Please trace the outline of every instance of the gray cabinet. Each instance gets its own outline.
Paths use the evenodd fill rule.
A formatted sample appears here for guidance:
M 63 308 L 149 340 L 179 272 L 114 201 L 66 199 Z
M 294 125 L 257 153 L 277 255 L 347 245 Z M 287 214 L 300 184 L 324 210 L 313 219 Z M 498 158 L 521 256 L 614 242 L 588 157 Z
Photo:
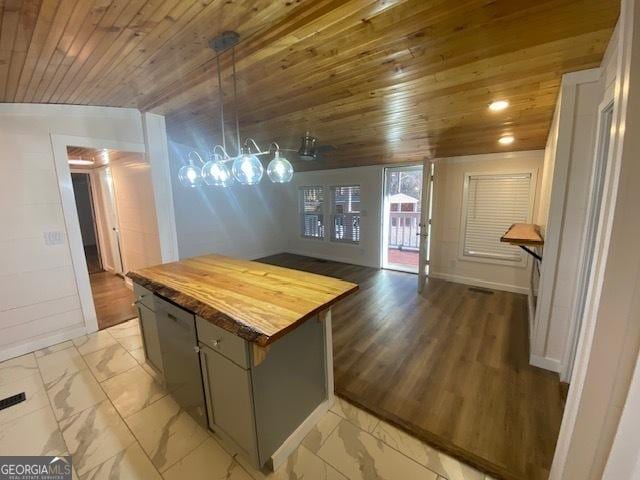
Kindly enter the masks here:
M 200 348 L 201 362 L 210 428 L 234 446 L 257 465 L 258 463 L 255 424 L 250 371 L 238 365 L 226 357 L 201 343 Z
M 255 467 L 261 468 L 283 443 L 326 397 L 324 348 L 325 342 L 323 324 L 313 319 L 306 322 L 271 345 L 265 359 L 256 365 L 253 359 L 252 350 L 247 341 L 197 316 L 196 321 L 209 425 L 232 449 L 250 459 Z
M 155 369 L 161 373 L 163 372 L 162 357 L 160 346 L 159 336 L 156 319 L 155 312 L 142 304 L 138 304 L 138 312 L 143 340 L 145 355 L 148 363 L 152 365 Z
M 203 426 L 207 424 L 207 419 L 200 363 L 198 353 L 195 319 L 193 314 L 157 296 L 154 301 L 156 306 L 156 320 L 158 328 L 164 373 L 164 380 L 167 390 L 181 407 Z
M 205 320 L 134 283 L 145 351 L 148 362 L 162 373 L 166 387 L 178 404 L 203 425 L 207 424 L 231 449 L 249 459 L 254 467 L 261 468 L 309 415 L 327 398 L 324 324 L 314 319 L 310 319 L 270 345 L 267 354 L 257 361 L 251 344 L 242 338 Z
M 135 304 L 138 310 L 138 318 L 139 318 L 145 356 L 149 364 L 156 369 L 159 373 L 163 373 L 163 367 L 159 336 L 156 318 L 154 298 L 153 293 L 137 284 L 133 284 L 136 299 Z

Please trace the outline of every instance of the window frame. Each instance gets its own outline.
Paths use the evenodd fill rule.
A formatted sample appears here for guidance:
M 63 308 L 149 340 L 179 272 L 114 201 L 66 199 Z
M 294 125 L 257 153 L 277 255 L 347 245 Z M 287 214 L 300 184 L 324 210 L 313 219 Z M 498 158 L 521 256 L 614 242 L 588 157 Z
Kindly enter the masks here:
M 327 229 L 326 220 L 326 187 L 322 185 L 304 185 L 299 187 L 298 188 L 298 231 L 300 238 L 307 240 L 311 240 L 325 242 L 327 237 L 326 233 Z M 307 214 L 304 210 L 305 200 L 304 191 L 308 189 L 318 189 L 322 191 L 323 198 L 321 207 L 322 223 L 322 236 L 312 236 L 304 234 L 304 219 Z
M 465 247 L 467 212 L 468 196 L 469 184 L 471 177 L 484 176 L 488 177 L 507 176 L 530 175 L 530 179 L 528 205 L 526 222 L 531 224 L 536 200 L 537 182 L 537 169 L 519 169 L 515 170 L 492 172 L 464 172 L 463 193 L 461 208 L 459 236 L 458 260 L 492 264 L 497 265 L 510 266 L 520 268 L 527 268 L 529 264 L 529 256 L 523 251 L 521 251 L 519 260 L 514 260 L 495 258 L 487 256 L 473 255 L 465 254 Z
M 362 223 L 362 188 L 361 184 L 353 183 L 348 183 L 346 184 L 336 184 L 328 186 L 329 196 L 329 206 L 330 212 L 329 216 L 330 222 L 330 229 L 328 239 L 331 242 L 349 245 L 359 245 L 362 238 L 361 221 Z M 357 187 L 360 195 L 360 208 L 358 212 L 359 224 L 359 236 L 358 240 L 340 239 L 335 238 L 335 217 L 338 215 L 346 215 L 344 214 L 337 214 L 335 211 L 335 191 L 339 188 L 348 188 L 351 187 Z

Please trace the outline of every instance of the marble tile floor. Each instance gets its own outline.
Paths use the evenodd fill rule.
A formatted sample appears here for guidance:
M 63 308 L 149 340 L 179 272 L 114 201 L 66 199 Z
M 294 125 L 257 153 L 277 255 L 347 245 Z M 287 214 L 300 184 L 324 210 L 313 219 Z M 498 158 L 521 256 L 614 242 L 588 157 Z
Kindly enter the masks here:
M 492 480 L 481 473 L 436 450 L 393 426 L 340 399 L 308 435 L 286 463 L 275 472 L 257 471 L 242 458 L 225 449 L 214 434 L 203 429 L 177 405 L 156 380 L 153 369 L 145 363 L 138 321 L 135 319 L 102 331 L 0 363 L 0 399 L 23 390 L 27 393 L 27 401 L 0 412 L 0 455 L 72 454 L 75 479 L 170 480 L 226 479 L 231 480 L 368 480 L 373 479 L 404 480 Z

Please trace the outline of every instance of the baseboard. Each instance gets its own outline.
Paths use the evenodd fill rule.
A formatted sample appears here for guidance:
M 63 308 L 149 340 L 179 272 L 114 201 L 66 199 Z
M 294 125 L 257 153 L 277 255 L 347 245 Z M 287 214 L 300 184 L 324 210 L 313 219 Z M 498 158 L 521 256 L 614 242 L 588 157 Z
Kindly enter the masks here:
M 528 310 L 528 324 L 529 342 L 533 337 L 533 324 L 535 317 L 535 311 L 536 307 L 533 293 L 529 292 L 527 300 Z
M 430 272 L 428 276 L 432 278 L 436 278 L 456 283 L 457 283 L 491 289 L 523 294 L 528 294 L 530 290 L 526 287 L 521 287 L 513 285 L 491 282 L 490 282 L 475 278 L 436 272 Z
M 310 414 L 273 454 L 271 458 L 271 468 L 275 471 L 285 462 L 291 454 L 300 444 L 305 437 L 328 411 L 331 407 L 333 402 L 330 400 L 325 400 Z
M 0 351 L 0 361 L 2 361 L 23 355 L 67 341 L 86 334 L 86 326 L 84 325 L 71 327 L 67 330 L 43 337 L 28 341 L 24 343 L 10 347 L 4 350 Z
M 559 360 L 553 359 L 546 357 L 542 357 L 534 354 L 530 354 L 529 363 L 533 366 L 558 373 L 560 373 L 561 369 L 561 363 Z

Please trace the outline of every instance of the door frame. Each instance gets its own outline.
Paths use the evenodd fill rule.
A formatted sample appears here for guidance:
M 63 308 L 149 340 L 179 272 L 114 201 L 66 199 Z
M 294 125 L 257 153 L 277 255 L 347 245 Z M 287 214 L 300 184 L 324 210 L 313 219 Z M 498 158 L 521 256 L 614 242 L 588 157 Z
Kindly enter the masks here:
M 424 165 L 421 163 L 412 163 L 406 164 L 384 166 L 382 169 L 382 192 L 381 213 L 382 219 L 381 226 L 382 230 L 381 237 L 380 264 L 383 269 L 414 274 L 419 274 L 419 266 L 417 271 L 407 268 L 393 268 L 388 266 L 388 260 L 387 256 L 388 248 L 388 230 L 390 227 L 387 213 L 388 213 L 390 206 L 388 202 L 387 187 L 387 171 L 390 170 L 406 168 L 407 169 L 423 169 L 422 174 L 424 181 Z M 424 184 L 422 187 L 421 196 L 424 191 Z
M 95 205 L 95 201 L 97 192 L 95 186 L 95 179 L 92 170 L 85 170 L 74 168 L 70 168 L 70 173 L 78 175 L 86 175 L 87 178 L 90 204 L 92 219 L 92 224 L 96 241 L 97 252 L 101 270 L 105 270 L 103 245 L 104 238 L 103 240 L 99 227 L 99 222 L 102 220 L 98 210 Z
M 636 206 L 640 200 L 640 192 L 636 186 L 640 178 L 637 154 L 640 149 L 640 111 L 634 107 L 640 97 L 640 17 L 640 2 L 636 0 L 622 0 L 620 17 L 612 41 L 617 43 L 615 53 L 614 109 L 612 133 L 612 157 L 606 176 L 599 229 L 596 240 L 596 251 L 569 392 L 549 479 L 554 480 L 591 479 L 614 480 L 637 477 L 639 471 L 637 454 L 640 449 L 640 432 L 637 427 L 637 412 L 629 411 L 639 404 L 638 398 L 640 331 L 637 321 L 640 287 L 637 281 L 640 270 L 640 251 L 636 248 L 639 225 Z
M 613 148 L 611 130 L 613 126 L 614 100 L 613 90 L 609 89 L 605 92 L 605 96 L 598 108 L 595 149 L 589 188 L 589 203 L 586 213 L 586 221 L 580 245 L 580 265 L 578 271 L 578 285 L 571 306 L 569 331 L 561 364 L 560 375 L 561 381 L 566 382 L 570 381 L 577 349 L 578 339 L 581 327 L 582 319 L 587 307 L 587 294 L 590 278 L 593 273 L 592 266 L 596 252 L 597 235 L 600 218 L 600 208 L 605 194 L 607 173 L 612 160 Z M 611 116 L 610 132 L 603 131 L 605 116 L 609 111 Z M 600 189 L 600 197 L 596 200 L 593 195 Z M 610 136 L 605 143 L 605 135 Z M 605 144 L 607 147 L 607 151 L 603 150 Z M 597 222 L 593 216 L 598 215 Z M 590 243 L 592 245 L 591 252 L 589 247 Z
M 137 142 L 116 141 L 90 137 L 86 137 L 55 134 L 50 134 L 55 168 L 60 194 L 63 213 L 70 249 L 71 259 L 79 296 L 80 303 L 85 323 L 86 332 L 91 333 L 98 330 L 98 324 L 87 265 L 84 251 L 71 176 L 71 169 L 68 162 L 67 146 L 73 146 L 98 149 L 110 149 L 127 151 L 146 154 L 145 143 Z

